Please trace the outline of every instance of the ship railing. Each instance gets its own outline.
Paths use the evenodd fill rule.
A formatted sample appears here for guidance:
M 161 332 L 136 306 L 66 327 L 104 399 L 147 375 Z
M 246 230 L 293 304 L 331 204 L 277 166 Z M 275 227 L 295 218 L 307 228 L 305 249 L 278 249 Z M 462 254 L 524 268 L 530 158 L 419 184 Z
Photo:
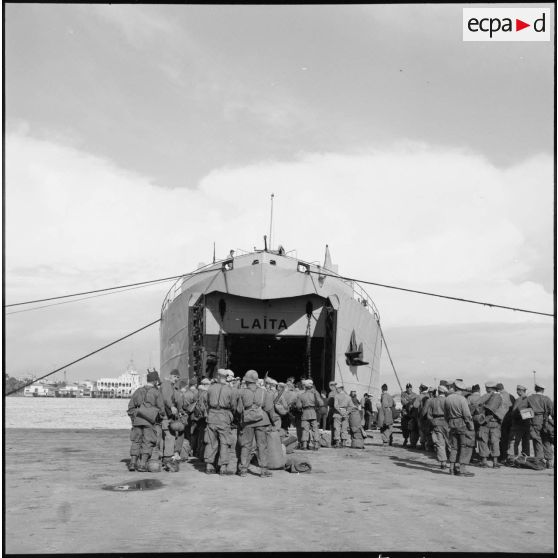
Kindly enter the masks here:
M 353 290 L 353 298 L 363 305 L 364 307 L 368 308 L 369 312 L 373 315 L 375 320 L 378 321 L 380 320 L 380 315 L 378 310 L 371 297 L 360 284 L 354 281 L 347 281 L 348 284 L 350 284 Z

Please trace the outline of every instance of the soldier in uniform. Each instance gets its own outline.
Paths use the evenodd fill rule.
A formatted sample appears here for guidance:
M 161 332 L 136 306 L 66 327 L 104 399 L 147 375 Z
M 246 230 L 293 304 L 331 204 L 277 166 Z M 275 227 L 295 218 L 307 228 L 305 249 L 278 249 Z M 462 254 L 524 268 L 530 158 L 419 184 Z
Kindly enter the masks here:
M 392 445 L 393 441 L 393 419 L 395 408 L 395 403 L 392 397 L 388 392 L 388 386 L 384 383 L 381 388 L 382 392 L 380 398 L 380 402 L 377 420 L 377 424 L 381 434 L 383 446 Z
M 482 409 L 480 417 L 484 416 L 484 420 L 480 420 L 477 435 L 477 439 L 479 454 L 481 461 L 480 466 L 485 468 L 488 467 L 487 459 L 492 456 L 493 467 L 496 468 L 500 467 L 498 458 L 500 453 L 501 422 L 505 413 L 501 397 L 496 388 L 496 382 L 489 381 L 485 383 L 486 393 L 479 400 L 477 406 L 477 410 Z
M 178 418 L 177 402 L 181 398 L 178 383 L 180 376 L 178 369 L 172 369 L 169 376 L 161 382 L 160 390 L 165 407 L 165 417 L 163 418 L 162 425 L 163 460 L 162 465 L 164 469 L 176 471 L 180 460 L 180 454 L 174 450 L 176 441 L 174 433 L 170 431 L 169 425 L 173 418 Z
M 444 385 L 438 385 L 438 393 L 428 400 L 427 409 L 427 417 L 430 422 L 432 431 L 431 435 L 437 458 L 440 464 L 441 469 L 445 469 L 447 465 L 447 455 L 449 447 L 449 427 L 445 417 L 445 400 L 448 390 Z
M 372 400 L 369 394 L 365 392 L 364 397 L 363 405 L 364 409 L 364 431 L 369 430 L 372 424 L 373 416 L 373 411 Z
M 417 418 L 419 438 L 419 448 L 425 450 L 427 443 L 427 439 L 430 426 L 426 416 L 425 409 L 426 401 L 430 398 L 428 386 L 421 384 L 419 387 L 419 392 L 417 414 Z
M 466 388 L 461 381 L 456 380 L 453 385 L 453 392 L 447 395 L 444 408 L 445 417 L 449 427 L 449 435 L 450 451 L 449 460 L 450 462 L 449 473 L 458 476 L 472 477 L 475 474 L 466 470 L 471 458 L 472 450 L 475 444 L 474 426 L 468 404 L 463 394 Z
M 349 417 L 349 410 L 353 407 L 353 403 L 350 397 L 344 390 L 344 386 L 338 386 L 337 391 L 334 397 L 334 403 L 333 426 L 334 439 L 333 448 L 340 448 L 349 445 L 350 441 L 348 416 Z
M 403 446 L 407 445 L 410 434 L 409 427 L 409 423 L 411 419 L 411 414 L 410 410 L 413 403 L 418 394 L 412 391 L 412 383 L 407 383 L 405 391 L 401 393 L 401 403 L 402 407 L 401 416 L 401 427 L 403 438 Z
M 530 434 L 533 445 L 534 454 L 535 458 L 546 462 L 546 467 L 551 469 L 554 465 L 554 450 L 553 446 L 554 432 L 554 410 L 552 401 L 544 393 L 545 386 L 540 383 L 535 383 L 535 393 L 527 397 L 529 405 L 533 410 L 535 416 L 531 419 L 530 430 Z
M 205 440 L 206 444 L 204 456 L 207 474 L 215 473 L 217 468 L 220 475 L 226 475 L 230 456 L 232 441 L 231 425 L 233 418 L 233 411 L 236 407 L 236 394 L 227 382 L 227 369 L 218 369 L 218 383 L 212 384 L 207 391 L 208 407 L 207 424 L 205 432 Z
M 527 388 L 522 385 L 517 385 L 516 392 L 518 397 L 515 400 L 511 410 L 511 425 L 509 441 L 509 446 L 507 452 L 508 460 L 519 455 L 519 446 L 521 442 L 521 452 L 526 456 L 530 456 L 530 420 L 522 418 L 521 413 L 522 410 L 529 408 L 529 402 L 526 394 Z
M 272 394 L 257 386 L 258 375 L 255 370 L 249 370 L 244 377 L 246 387 L 239 389 L 237 409 L 241 416 L 241 432 L 239 437 L 241 449 L 238 474 L 242 477 L 246 477 L 253 444 L 255 438 L 261 477 L 268 477 L 272 476 L 267 467 L 267 432 L 275 418 Z
M 335 447 L 335 440 L 339 441 L 339 433 L 336 434 L 334 427 L 334 416 L 335 412 L 334 403 L 334 399 L 337 392 L 337 385 L 335 381 L 329 381 L 329 392 L 327 395 L 328 413 L 327 417 L 326 428 L 331 431 L 331 445 Z
M 502 398 L 502 405 L 505 410 L 505 413 L 501 423 L 500 455 L 499 460 L 500 462 L 504 462 L 507 457 L 507 452 L 509 443 L 509 439 L 511 427 L 511 412 L 515 399 L 513 396 L 506 391 L 502 383 L 497 383 L 496 387 L 498 392 Z
M 143 472 L 147 471 L 146 463 L 150 458 L 159 459 L 158 447 L 160 423 L 164 413 L 164 404 L 158 386 L 160 381 L 157 371 L 150 371 L 147 375 L 147 385 L 139 388 L 133 393 L 128 405 L 128 414 L 133 422 L 130 437 L 131 442 L 130 454 L 131 458 L 128 467 L 130 471 L 138 471 Z M 158 409 L 158 414 L 153 423 L 147 419 L 137 415 L 137 411 L 142 405 Z
M 301 413 L 301 425 L 302 431 L 301 442 L 299 447 L 303 450 L 308 449 L 319 450 L 320 444 L 320 437 L 316 409 L 320 407 L 322 402 L 321 398 L 315 389 L 312 379 L 303 380 L 304 391 L 298 395 L 296 406 Z
M 198 397 L 192 414 L 192 418 L 195 424 L 192 440 L 192 447 L 194 455 L 198 459 L 203 460 L 205 451 L 205 432 L 207 416 L 208 412 L 207 403 L 208 388 L 212 384 L 208 378 L 203 378 L 198 387 Z

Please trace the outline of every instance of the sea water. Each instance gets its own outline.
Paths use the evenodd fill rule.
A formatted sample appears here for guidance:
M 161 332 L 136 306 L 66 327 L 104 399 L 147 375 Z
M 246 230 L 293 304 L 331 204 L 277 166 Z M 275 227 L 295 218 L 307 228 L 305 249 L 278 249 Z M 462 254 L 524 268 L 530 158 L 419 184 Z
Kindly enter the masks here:
M 45 428 L 66 429 L 70 428 L 81 429 L 129 429 L 131 424 L 126 412 L 130 399 L 65 398 L 47 397 L 12 397 L 4 397 L 5 421 L 5 428 Z

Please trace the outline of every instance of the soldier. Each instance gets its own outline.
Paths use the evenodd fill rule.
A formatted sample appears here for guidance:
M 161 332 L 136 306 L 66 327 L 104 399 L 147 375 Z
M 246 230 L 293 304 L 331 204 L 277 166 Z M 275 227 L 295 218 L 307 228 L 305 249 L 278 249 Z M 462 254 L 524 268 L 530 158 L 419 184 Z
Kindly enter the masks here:
M 301 425 L 302 431 L 301 442 L 299 448 L 303 450 L 308 449 L 319 450 L 320 444 L 320 437 L 316 409 L 320 407 L 322 402 L 321 398 L 315 389 L 312 379 L 302 381 L 305 391 L 299 394 L 296 403 L 297 407 L 301 412 Z
M 472 477 L 475 474 L 466 470 L 471 458 L 472 450 L 475 444 L 474 427 L 470 411 L 466 400 L 463 394 L 465 387 L 461 381 L 456 380 L 453 385 L 454 393 L 449 393 L 446 399 L 444 409 L 445 417 L 449 427 L 449 435 L 450 451 L 449 460 L 450 462 L 449 473 L 458 476 Z
M 429 398 L 429 388 L 422 383 L 419 387 L 419 393 L 417 414 L 417 418 L 419 438 L 419 448 L 425 450 L 427 449 L 427 441 L 430 425 L 426 416 L 425 409 L 426 402 Z
M 218 383 L 212 384 L 207 391 L 208 405 L 207 425 L 205 432 L 205 440 L 206 444 L 204 456 L 206 465 L 206 474 L 215 474 L 217 466 L 220 475 L 226 475 L 229 461 L 232 442 L 231 424 L 233 419 L 233 411 L 236 407 L 236 394 L 227 382 L 227 370 L 218 369 Z
M 499 461 L 504 462 L 507 457 L 507 452 L 509 443 L 509 439 L 511 427 L 511 410 L 516 399 L 506 391 L 502 383 L 497 383 L 496 387 L 498 392 L 502 398 L 503 406 L 505 413 L 501 425 L 500 454 Z
M 552 468 L 554 464 L 553 458 L 554 452 L 553 444 L 554 432 L 554 411 L 552 402 L 544 393 L 545 387 L 540 383 L 535 383 L 535 393 L 527 397 L 529 405 L 533 410 L 534 416 L 530 421 L 530 435 L 533 442 L 534 457 L 542 461 L 546 461 L 546 468 Z
M 147 384 L 135 390 L 129 402 L 128 413 L 132 421 L 132 427 L 130 437 L 131 443 L 130 454 L 131 458 L 128 467 L 130 471 L 138 471 L 143 472 L 147 471 L 146 465 L 149 458 L 159 459 L 158 447 L 160 423 L 164 414 L 164 404 L 158 386 L 160 381 L 157 371 L 149 371 L 147 375 Z M 153 422 L 147 415 L 141 416 L 137 413 L 140 407 L 154 408 L 159 411 L 153 414 Z
M 190 455 L 193 455 L 193 433 L 197 425 L 193 415 L 198 397 L 197 383 L 196 379 L 192 379 L 188 380 L 188 388 L 185 390 L 181 387 L 182 395 L 182 411 L 185 415 L 187 419 L 184 437 L 188 442 L 189 449 L 188 450 L 188 456 L 184 460 L 185 462 Z
M 290 400 L 288 396 L 288 391 L 285 383 L 279 382 L 277 386 L 277 391 L 274 398 L 274 408 L 277 418 L 274 424 L 275 426 L 280 428 L 282 439 L 288 435 L 289 421 L 289 414 Z
M 267 469 L 267 432 L 275 418 L 272 395 L 264 389 L 257 386 L 258 375 L 255 370 L 250 370 L 243 376 L 247 386 L 239 390 L 237 409 L 242 416 L 241 423 L 242 430 L 239 437 L 241 448 L 238 474 L 242 477 L 247 476 L 247 471 L 254 440 L 256 441 L 261 478 L 273 476 Z
M 187 435 L 188 425 L 188 413 L 185 406 L 186 400 L 186 395 L 189 390 L 189 383 L 187 379 L 180 379 L 178 382 L 178 390 L 176 402 L 176 406 L 178 411 L 178 421 L 183 425 L 183 429 L 175 433 L 175 444 L 174 451 L 180 455 L 180 460 L 183 461 L 182 456 L 182 451 L 184 446 L 184 442 Z
M 409 427 L 409 423 L 411 419 L 411 407 L 418 394 L 412 391 L 412 383 L 407 383 L 405 391 L 401 393 L 401 403 L 402 407 L 401 416 L 401 426 L 403 438 L 403 446 L 407 445 L 410 434 Z
M 177 369 L 173 369 L 165 379 L 161 383 L 160 390 L 165 407 L 165 416 L 162 422 L 162 432 L 163 458 L 162 465 L 164 469 L 168 470 L 177 471 L 180 455 L 175 450 L 175 436 L 169 429 L 169 425 L 172 419 L 178 417 L 177 400 L 180 398 L 178 386 L 178 382 L 180 378 L 180 374 Z
M 388 392 L 388 386 L 384 383 L 381 388 L 382 391 L 377 421 L 378 426 L 381 434 L 383 446 L 392 445 L 393 441 L 393 417 L 395 409 L 395 403 L 392 397 Z
M 349 445 L 350 440 L 348 420 L 349 415 L 349 411 L 353 406 L 352 400 L 344 390 L 344 386 L 339 386 L 334 397 L 333 431 L 334 435 L 334 439 L 333 448 L 339 448 Z
M 206 421 L 208 412 L 207 403 L 208 388 L 212 384 L 208 378 L 203 378 L 198 387 L 198 397 L 192 415 L 192 420 L 194 421 L 195 425 L 192 438 L 192 449 L 195 457 L 201 460 L 204 460 L 205 446 L 205 435 Z
M 434 391 L 434 396 L 428 400 L 427 409 L 427 417 L 430 423 L 432 431 L 431 435 L 434 447 L 435 447 L 437 460 L 439 461 L 441 469 L 445 469 L 447 465 L 447 452 L 449 448 L 449 427 L 445 417 L 445 400 L 448 390 L 444 385 L 438 385 L 438 395 L 436 396 Z
M 529 408 L 529 402 L 526 393 L 526 387 L 522 385 L 517 385 L 516 392 L 518 397 L 515 400 L 511 412 L 511 425 L 509 441 L 509 446 L 507 452 L 508 459 L 511 459 L 511 456 L 515 457 L 519 455 L 519 447 L 521 442 L 522 452 L 525 456 L 530 456 L 530 439 L 529 435 L 530 429 L 530 421 L 521 417 L 521 411 L 525 409 Z
M 372 400 L 369 394 L 365 392 L 364 396 L 364 400 L 363 404 L 364 410 L 364 430 L 370 430 L 372 422 L 373 416 L 373 411 Z
M 477 433 L 477 438 L 479 454 L 481 461 L 480 466 L 484 468 L 488 467 L 487 458 L 492 456 L 493 468 L 501 467 L 498 458 L 500 454 L 501 423 L 506 411 L 503 405 L 502 398 L 497 391 L 496 382 L 489 381 L 485 383 L 486 393 L 479 399 L 477 407 L 483 409 L 484 419 L 479 421 L 479 427 Z
M 327 395 L 328 413 L 326 425 L 326 429 L 329 429 L 331 432 L 331 443 L 333 447 L 335 443 L 335 440 L 339 440 L 339 433 L 335 434 L 334 425 L 334 416 L 335 412 L 334 403 L 334 399 L 337 392 L 337 385 L 335 381 L 329 381 L 329 392 Z

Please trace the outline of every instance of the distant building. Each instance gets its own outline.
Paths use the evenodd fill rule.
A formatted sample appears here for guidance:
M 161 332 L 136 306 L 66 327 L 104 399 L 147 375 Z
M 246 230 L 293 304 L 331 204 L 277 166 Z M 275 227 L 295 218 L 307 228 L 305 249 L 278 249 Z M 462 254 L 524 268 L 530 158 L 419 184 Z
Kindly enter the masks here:
M 145 384 L 145 375 L 139 374 L 134 368 L 133 362 L 130 362 L 125 373 L 115 378 L 101 378 L 97 380 L 95 392 L 97 397 L 106 398 L 129 398 L 135 390 Z

